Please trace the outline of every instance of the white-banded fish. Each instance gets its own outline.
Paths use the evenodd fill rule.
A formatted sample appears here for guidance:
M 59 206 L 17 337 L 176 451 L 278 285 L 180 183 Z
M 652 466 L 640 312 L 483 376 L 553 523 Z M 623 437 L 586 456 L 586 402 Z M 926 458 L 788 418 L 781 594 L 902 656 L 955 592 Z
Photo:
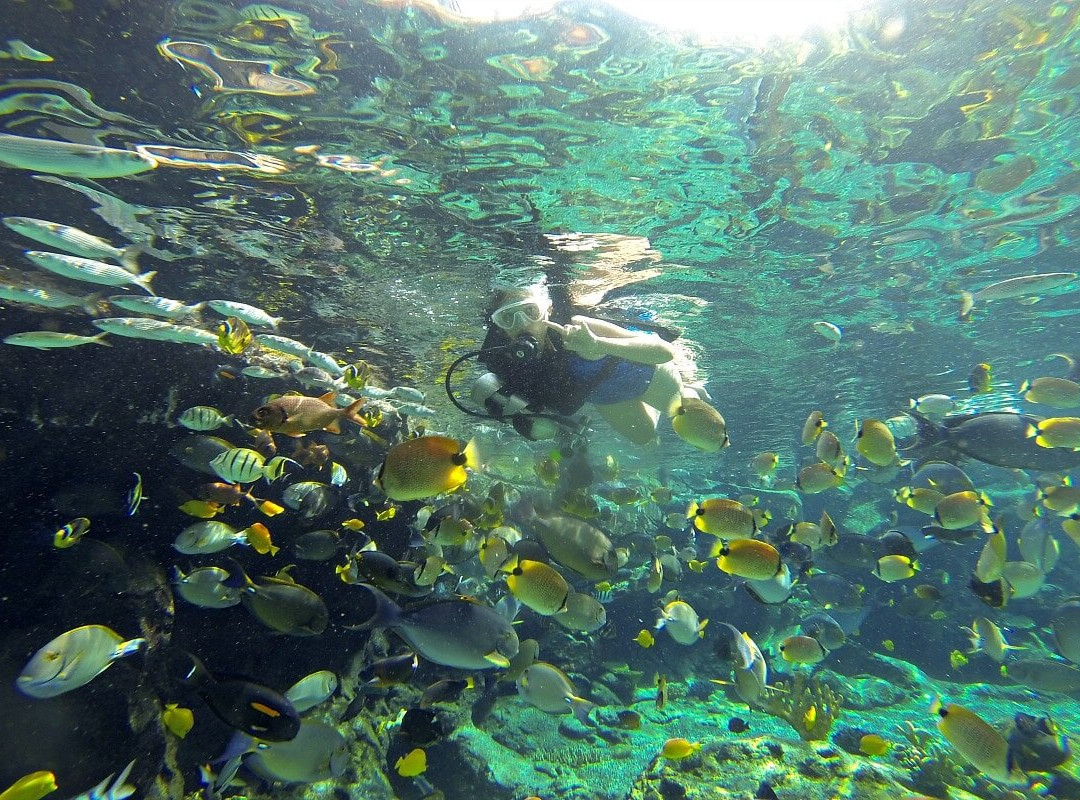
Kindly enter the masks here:
M 157 272 L 152 271 L 141 274 L 133 274 L 123 267 L 77 256 L 40 251 L 26 251 L 25 255 L 39 267 L 56 274 L 76 280 L 110 286 L 137 286 L 153 296 L 151 281 Z

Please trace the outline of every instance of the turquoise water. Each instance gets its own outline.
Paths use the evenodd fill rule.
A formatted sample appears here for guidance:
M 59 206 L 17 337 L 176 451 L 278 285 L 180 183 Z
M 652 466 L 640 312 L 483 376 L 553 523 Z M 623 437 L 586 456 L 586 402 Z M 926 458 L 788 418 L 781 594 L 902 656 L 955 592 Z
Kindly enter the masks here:
M 302 343 L 301 357 L 218 333 L 230 311 L 177 312 L 205 341 L 178 343 L 108 333 L 106 346 L 0 347 L 0 467 L 4 532 L 0 542 L 0 788 L 38 769 L 56 773 L 58 798 L 71 798 L 132 761 L 137 796 L 181 796 L 200 790 L 199 767 L 219 759 L 235 729 L 168 669 L 169 652 L 192 651 L 212 669 L 281 692 L 314 670 L 333 670 L 341 688 L 304 717 L 334 725 L 344 742 L 324 780 L 260 780 L 254 751 L 225 796 L 471 797 L 753 797 L 764 781 L 781 797 L 1077 797 L 1070 761 L 1012 786 L 964 760 L 927 710 L 935 694 L 1001 726 L 1019 712 L 1050 717 L 1066 736 L 1077 728 L 1075 699 L 1010 677 L 1008 665 L 1034 659 L 1068 665 L 1073 634 L 1054 628 L 1076 585 L 1075 507 L 1047 508 L 1036 493 L 1078 476 L 1072 445 L 1043 448 L 1023 436 L 1026 424 L 1078 414 L 1070 399 L 1050 406 L 1021 386 L 1042 376 L 1076 380 L 1075 350 L 1076 5 L 1068 2 L 868 3 L 837 21 L 825 13 L 783 36 L 740 31 L 736 5 L 686 30 L 669 30 L 600 4 L 567 2 L 540 13 L 489 22 L 469 18 L 467 4 L 359 0 L 246 5 L 205 0 L 5 3 L 0 80 L 0 134 L 0 151 L 0 214 L 70 225 L 133 251 L 157 294 L 183 302 L 235 300 L 283 319 L 277 333 Z M 586 405 L 582 436 L 528 442 L 502 421 L 462 414 L 443 390 L 448 367 L 483 343 L 492 290 L 546 283 L 562 324 L 576 312 L 630 329 L 678 330 L 675 364 L 684 384 L 702 386 L 724 418 L 730 447 L 705 453 L 676 434 L 662 407 L 655 442 L 633 446 Z M 437 556 L 434 597 L 494 604 L 508 593 L 505 571 L 492 576 L 475 553 L 503 522 L 525 537 L 519 552 L 551 562 L 577 594 L 600 597 L 607 620 L 596 632 L 572 631 L 525 607 L 513 627 L 598 707 L 586 725 L 536 707 L 495 669 L 455 670 L 426 657 L 403 685 L 363 688 L 362 668 L 407 646 L 395 632 L 355 630 L 369 612 L 364 593 L 335 572 L 369 538 L 389 560 L 415 565 Z M 178 419 L 191 406 L 212 406 L 250 427 L 252 411 L 287 391 L 316 397 L 329 390 L 370 400 L 339 436 L 315 426 L 302 440 L 276 433 L 277 454 L 295 458 L 280 480 L 249 482 L 253 496 L 285 507 L 273 516 L 239 495 L 223 510 L 187 505 L 222 475 L 174 457 L 196 437 Z M 143 316 L 105 298 L 144 291 L 39 269 L 23 250 L 81 253 L 8 228 L 1 230 L 2 337 L 31 332 L 100 335 L 94 320 Z M 1003 529 L 1009 562 L 1034 561 L 1044 584 L 996 609 L 968 587 L 987 535 L 923 536 L 931 519 L 894 499 L 930 458 L 957 460 Z M 326 601 L 330 622 L 318 636 L 283 636 L 241 609 L 202 609 L 181 597 L 170 570 L 229 565 L 230 555 L 253 577 L 288 573 Z M 714 537 L 691 526 L 687 504 L 718 496 L 743 501 L 796 579 L 791 600 L 762 605 L 714 563 Z M 86 685 L 45 700 L 15 689 L 30 656 L 59 634 L 93 623 L 149 642 Z M 460 493 L 394 501 L 371 484 L 389 448 L 417 432 L 477 441 L 481 458 Z M 734 690 L 720 622 L 754 637 L 778 681 L 797 673 L 843 698 L 834 724 L 820 727 L 784 706 L 783 690 L 748 706 Z M 526 505 L 583 515 L 622 551 L 607 586 L 540 548 Z M 933 451 L 918 447 L 908 401 L 933 393 L 951 397 L 946 425 L 1000 410 L 1019 421 L 1019 440 L 992 428 Z M 264 523 L 280 553 L 179 554 L 172 543 L 204 511 L 240 530 Z M 820 460 L 800 430 L 818 409 L 852 461 L 834 488 L 812 495 L 795 485 L 800 469 Z M 433 745 L 411 737 L 399 718 L 436 679 L 469 675 L 479 684 L 440 708 L 446 722 Z M 777 649 L 809 613 L 834 613 L 848 637 L 818 664 L 791 667 Z M 887 530 L 901 530 L 918 553 L 916 575 L 888 584 L 874 574 Z M 710 622 L 690 647 L 653 628 L 672 591 Z M 855 445 L 865 419 L 889 421 L 903 462 L 877 469 Z M 433 541 L 422 521 L 462 497 L 472 529 L 463 547 Z M 968 648 L 963 631 L 978 616 L 993 622 L 1012 646 L 1001 664 Z M 786 545 L 788 523 L 818 521 L 827 511 L 839 540 L 812 553 Z M 297 539 L 315 530 L 333 530 L 340 544 L 324 561 L 298 558 Z M 479 364 L 467 358 L 450 375 L 456 400 L 471 410 Z M 193 710 L 195 727 L 181 740 L 161 722 L 165 703 Z M 857 587 L 848 608 L 810 588 L 824 574 Z M 82 516 L 91 529 L 74 547 L 56 546 L 53 532 Z M 428 763 L 419 779 L 398 775 L 397 760 L 419 746 Z M 78 296 L 67 309 L 27 302 L 27 288 Z M 233 423 L 212 432 L 238 448 L 266 446 Z M 658 756 L 673 736 L 703 745 L 685 761 Z M 777 470 L 763 479 L 747 466 L 760 452 L 778 453 Z M 984 291 L 1011 278 L 1051 274 L 1040 285 Z M 306 506 L 288 488 L 306 480 L 324 484 Z M 867 732 L 889 741 L 884 755 L 859 752 Z M 970 385 L 979 363 L 993 367 L 987 392 Z M 667 705 L 656 708 L 656 676 L 669 680 Z M 147 498 L 129 515 L 135 472 Z M 311 363 L 345 376 L 296 372 Z M 659 590 L 649 591 L 658 560 L 665 571 Z M 653 630 L 654 646 L 634 643 L 639 630 Z

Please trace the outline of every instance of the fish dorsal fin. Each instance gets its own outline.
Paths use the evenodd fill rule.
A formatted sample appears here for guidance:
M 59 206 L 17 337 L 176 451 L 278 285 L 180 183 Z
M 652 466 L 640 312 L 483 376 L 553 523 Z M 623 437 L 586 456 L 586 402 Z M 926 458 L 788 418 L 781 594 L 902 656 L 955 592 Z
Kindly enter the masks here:
M 318 401 L 319 400 L 329 405 L 335 407 L 336 392 L 332 390 L 318 397 Z

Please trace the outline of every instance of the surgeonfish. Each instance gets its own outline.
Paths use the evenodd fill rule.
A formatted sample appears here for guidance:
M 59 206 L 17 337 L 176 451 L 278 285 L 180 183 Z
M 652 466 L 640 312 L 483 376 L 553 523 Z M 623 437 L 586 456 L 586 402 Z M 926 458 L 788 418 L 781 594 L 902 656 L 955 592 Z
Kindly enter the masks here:
M 944 704 L 936 698 L 931 707 L 931 713 L 938 717 L 937 726 L 940 732 L 964 760 L 988 778 L 1010 785 L 1023 785 L 1027 779 L 1012 760 L 1008 743 L 1004 736 L 995 728 L 968 708 L 954 704 Z
M 102 625 L 86 625 L 68 631 L 55 638 L 38 650 L 26 665 L 16 680 L 16 687 L 25 695 L 40 699 L 54 697 L 84 686 L 104 671 L 116 660 L 139 651 L 147 642 L 143 637 L 126 640 L 114 631 Z
M 394 766 L 397 773 L 401 776 L 407 778 L 416 777 L 423 774 L 427 768 L 427 761 L 426 752 L 420 748 L 415 748 L 397 759 Z
M 655 629 L 664 629 L 673 640 L 682 645 L 692 645 L 704 637 L 708 620 L 701 620 L 695 610 L 687 602 L 676 600 L 665 605 L 660 611 Z
M 582 633 L 592 633 L 603 627 L 607 621 L 607 613 L 603 604 L 590 595 L 571 591 L 567 597 L 563 611 L 553 617 L 562 627 Z
M 339 683 L 337 675 L 329 670 L 322 670 L 312 673 L 299 680 L 283 694 L 291 702 L 298 713 L 303 713 L 319 705 L 329 699 L 337 690 Z
M 242 591 L 241 602 L 258 621 L 277 632 L 295 636 L 309 636 L 321 634 L 327 626 L 329 619 L 329 612 L 322 598 L 312 590 L 293 581 L 277 577 L 260 577 L 257 583 L 247 575 L 239 564 L 234 561 L 224 585 Z
M 70 800 L 125 800 L 136 792 L 136 787 L 126 782 L 135 764 L 135 760 L 131 760 L 118 775 L 110 774 L 95 786 Z
M 962 629 L 969 638 L 970 646 L 969 653 L 983 652 L 994 661 L 999 664 L 1004 662 L 1008 650 L 1013 648 L 1007 642 L 1000 628 L 992 621 L 984 617 L 976 617 L 970 628 L 966 627 Z
M 359 677 L 366 685 L 382 687 L 405 684 L 411 680 L 420 664 L 417 654 L 412 652 L 407 652 L 378 659 L 360 670 Z
M 231 607 L 241 603 L 241 591 L 225 586 L 224 581 L 230 576 L 227 570 L 212 566 L 196 568 L 186 576 L 178 566 L 174 566 L 172 572 L 172 582 L 178 594 L 186 601 L 203 608 L 217 609 Z
M 271 542 L 268 530 L 260 523 L 255 523 L 247 528 L 239 531 L 226 523 L 215 520 L 207 520 L 187 527 L 174 539 L 173 548 L 185 555 L 205 555 L 223 551 L 237 544 L 249 546 L 261 554 L 275 554 L 279 550 Z
M 544 712 L 556 714 L 571 712 L 585 725 L 589 725 L 589 714 L 597 705 L 576 695 L 574 684 L 559 668 L 546 662 L 539 661 L 528 666 L 517 680 L 518 691 L 527 702 Z
M 672 426 L 678 436 L 689 444 L 705 452 L 717 452 L 729 446 L 730 442 L 724 417 L 716 409 L 697 397 L 685 397 L 674 400 L 668 414 L 672 419 Z
M 1041 421 L 1039 417 L 1011 412 L 990 412 L 951 417 L 938 424 L 916 413 L 912 414 L 919 424 L 917 450 L 940 448 L 986 463 L 1009 468 L 1046 472 L 1065 472 L 1080 465 L 1080 453 L 1070 449 L 1041 447 L 1029 433 Z
M 525 509 L 523 522 L 535 532 L 552 558 L 559 564 L 593 581 L 612 580 L 619 568 L 618 555 L 612 541 L 603 531 L 586 521 L 572 516 L 555 513 L 546 513 Z
M 391 499 L 397 501 L 424 499 L 455 489 L 464 484 L 467 478 L 466 468 L 476 468 L 478 464 L 475 442 L 470 442 L 463 447 L 458 440 L 442 436 L 422 436 L 399 443 L 389 450 L 373 482 Z
M 444 600 L 420 608 L 404 610 L 379 590 L 365 584 L 357 584 L 373 595 L 376 606 L 375 612 L 360 628 L 389 628 L 403 638 L 419 655 L 432 662 L 461 669 L 490 669 L 496 667 L 506 668 L 519 650 L 519 640 L 511 622 L 488 606 L 466 600 Z
M 349 762 L 349 746 L 346 737 L 329 723 L 313 719 L 300 720 L 299 731 L 289 740 L 273 742 L 252 742 L 250 746 L 251 755 L 243 760 L 243 766 L 263 780 L 284 783 L 311 783 L 337 778 L 344 774 Z M 240 742 L 234 742 L 232 750 L 238 746 Z
M 197 656 L 174 647 L 168 653 L 170 674 L 183 685 L 194 690 L 221 721 L 230 727 L 266 741 L 285 741 L 295 737 L 300 727 L 298 712 L 287 698 L 270 688 L 247 680 L 215 677 Z

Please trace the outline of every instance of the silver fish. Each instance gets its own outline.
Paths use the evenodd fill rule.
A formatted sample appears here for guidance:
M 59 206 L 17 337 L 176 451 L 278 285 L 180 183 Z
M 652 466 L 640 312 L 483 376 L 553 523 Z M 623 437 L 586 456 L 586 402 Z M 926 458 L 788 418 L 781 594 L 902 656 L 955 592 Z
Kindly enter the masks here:
M 217 344 L 217 337 L 214 333 L 191 326 L 179 325 L 161 320 L 139 317 L 114 317 L 94 320 L 92 324 L 96 327 L 109 333 L 132 338 L 179 343 L 186 343 L 213 346 Z
M 298 712 L 302 713 L 326 701 L 336 692 L 339 682 L 337 675 L 329 670 L 322 670 L 310 674 L 299 680 L 285 692 L 285 696 L 293 705 Z
M 158 296 L 148 297 L 120 295 L 114 295 L 106 298 L 109 304 L 129 312 L 173 319 L 181 319 L 197 315 L 205 307 L 204 303 L 188 305 L 176 300 Z
M 140 287 L 149 294 L 154 295 L 150 282 L 157 273 L 152 271 L 141 274 L 134 274 L 119 266 L 81 257 L 43 251 L 26 251 L 25 255 L 39 267 L 56 274 L 76 280 L 110 286 L 121 286 L 134 285 Z
M 226 317 L 234 316 L 251 325 L 263 327 L 270 327 L 276 330 L 284 318 L 272 316 L 260 308 L 239 302 L 224 300 L 210 300 L 205 303 L 215 311 Z
M 74 347 L 92 343 L 107 346 L 111 346 L 109 342 L 104 341 L 105 333 L 94 336 L 83 336 L 74 334 L 49 331 L 34 331 L 13 334 L 8 336 L 3 340 L 5 344 L 29 347 L 37 349 L 53 349 Z
M 16 680 L 16 686 L 22 693 L 35 698 L 50 698 L 66 693 L 87 684 L 111 665 L 113 661 L 136 652 L 146 644 L 146 639 L 138 638 L 125 641 L 119 634 L 107 627 L 99 625 L 86 625 L 63 633 L 38 650 L 26 665 Z
M 62 309 L 78 307 L 91 314 L 96 313 L 97 295 L 92 294 L 82 297 L 74 296 L 61 291 L 51 289 L 3 284 L 0 288 L 0 300 L 3 300 L 54 309 Z
M 140 173 L 156 168 L 157 162 L 151 158 L 133 151 L 53 140 L 4 134 L 0 134 L 0 164 L 10 167 L 30 170 L 35 172 L 73 177 L 96 178 L 121 177 Z
M 137 274 L 139 270 L 137 259 L 140 249 L 136 244 L 125 247 L 115 247 L 105 240 L 75 227 L 33 218 L 13 216 L 3 218 L 3 224 L 13 231 L 48 247 L 57 249 L 73 255 L 91 259 L 108 259 L 116 262 L 123 266 L 130 272 Z
M 241 590 L 225 586 L 223 582 L 230 576 L 227 571 L 218 567 L 206 567 L 198 568 L 185 575 L 179 567 L 173 566 L 172 582 L 178 594 L 186 601 L 203 608 L 219 609 L 238 605 L 241 601 Z
M 1014 277 L 991 284 L 973 293 L 974 300 L 981 301 L 1011 299 L 1034 295 L 1072 283 L 1078 277 L 1077 273 L 1068 272 L 1038 274 Z
M 311 350 L 310 346 L 289 338 L 281 336 L 265 334 L 260 334 L 254 338 L 259 345 L 268 349 L 275 350 L 303 359 L 307 357 Z

